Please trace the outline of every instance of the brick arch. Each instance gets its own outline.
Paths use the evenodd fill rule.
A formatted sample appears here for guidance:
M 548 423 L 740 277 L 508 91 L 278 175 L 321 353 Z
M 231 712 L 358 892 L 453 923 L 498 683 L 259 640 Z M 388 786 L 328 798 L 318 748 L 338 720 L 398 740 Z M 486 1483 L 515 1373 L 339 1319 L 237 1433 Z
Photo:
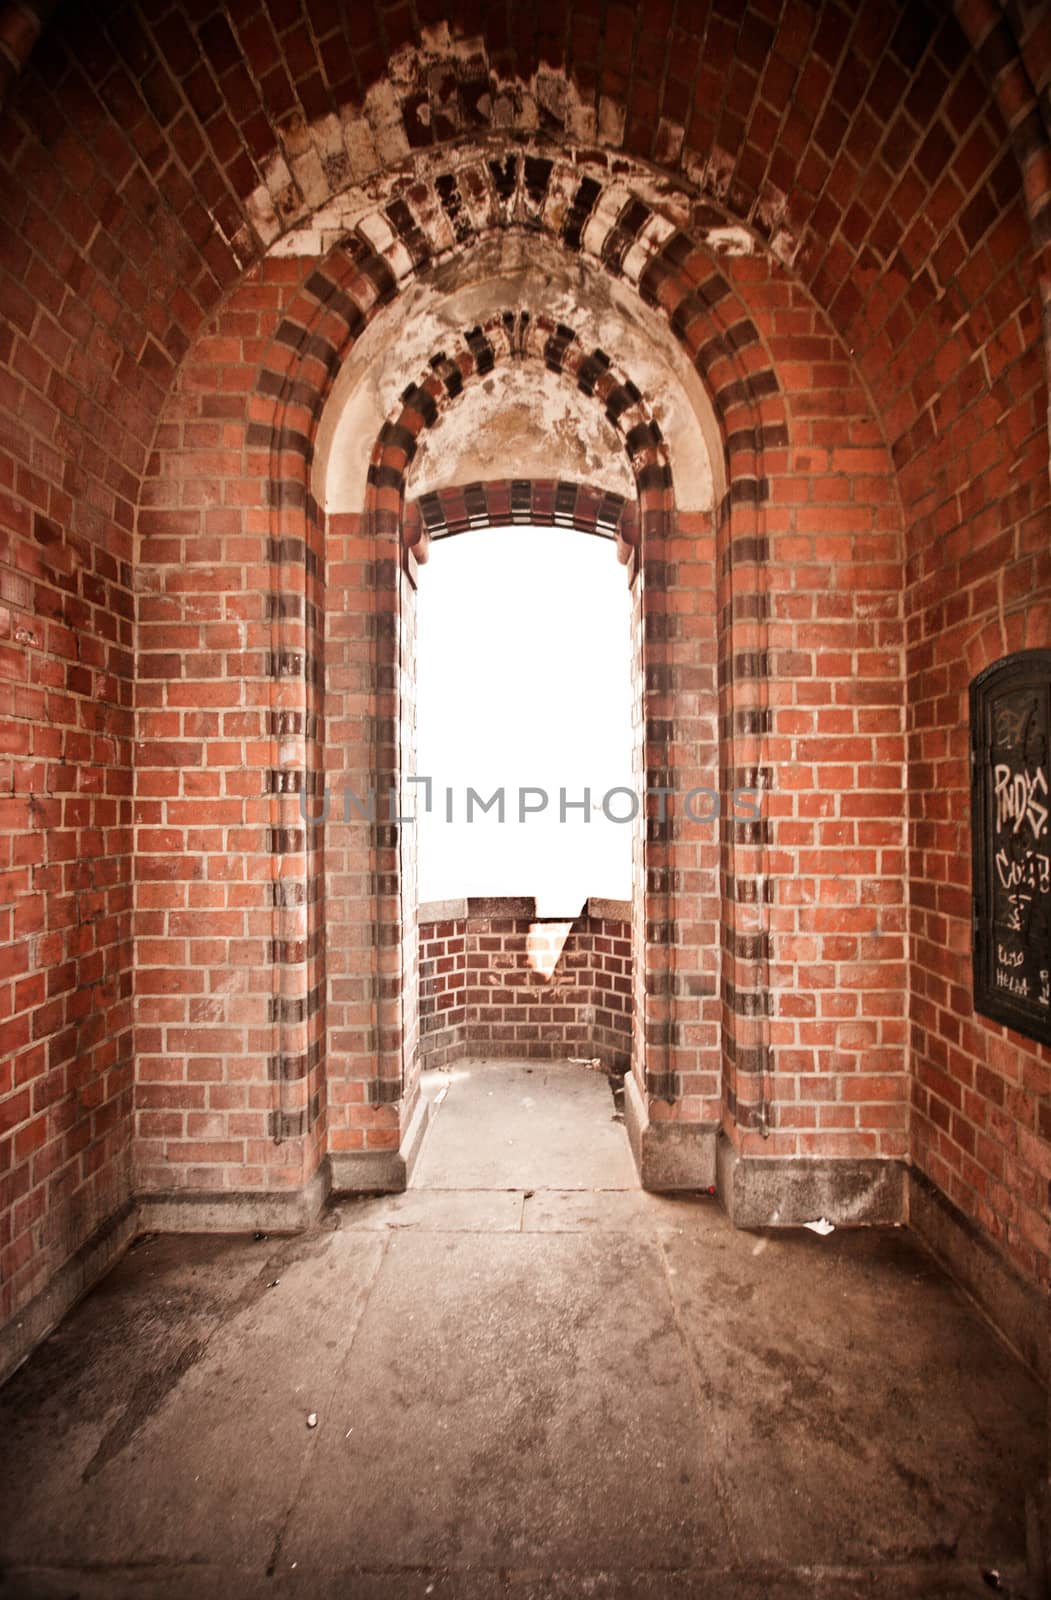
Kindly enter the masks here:
M 1046 649 L 1051 636 L 1051 599 L 1039 605 L 1027 608 L 1018 608 L 999 621 L 987 624 L 969 637 L 963 646 L 962 655 L 968 677 L 961 690 L 965 693 L 969 682 L 1002 657 L 1024 650 Z
M 715 523 L 725 590 L 720 599 L 721 771 L 728 776 L 759 762 L 768 726 L 769 614 L 763 571 L 768 549 L 764 536 L 765 458 L 789 446 L 788 412 L 772 362 L 743 301 L 703 248 L 665 225 L 637 270 L 639 294 L 664 313 L 708 392 L 722 436 L 728 485 Z M 417 245 L 415 259 L 406 247 L 420 234 L 406 206 L 397 213 L 401 231 L 378 250 L 363 224 L 353 238 L 340 241 L 291 303 L 268 353 L 252 403 L 252 440 L 270 445 L 272 516 L 317 523 L 319 513 L 309 486 L 315 429 L 339 367 L 356 338 L 427 258 Z M 570 330 L 545 319 L 507 311 L 464 333 L 454 357 L 438 357 L 403 396 L 399 411 L 381 431 L 370 467 L 369 521 L 390 534 L 400 519 L 409 445 L 453 398 L 464 380 L 502 356 L 531 355 L 596 395 L 625 439 L 639 486 L 639 526 L 667 519 L 669 476 L 663 440 L 630 379 L 616 377 L 603 351 L 585 352 Z M 765 831 L 726 826 L 723 842 L 724 871 L 733 888 L 722 910 L 724 956 L 723 1023 L 729 1058 L 762 1089 L 768 1046 L 770 936 L 754 934 L 752 907 L 762 905 L 758 887 L 769 880 Z M 595 258 L 603 271 L 616 270 L 656 213 L 620 196 Z M 675 1030 L 670 993 L 648 996 L 652 1052 L 668 1055 Z M 649 1075 L 659 1116 L 675 1110 L 682 1076 L 666 1065 Z M 648 922 L 672 929 L 671 869 L 656 872 L 665 904 Z M 650 831 L 670 852 L 674 842 L 665 819 L 653 819 Z M 582 229 L 580 218 L 561 227 L 559 243 Z M 737 1118 L 737 1095 L 730 1087 L 730 1116 Z M 666 740 L 673 725 L 665 716 L 659 720 Z M 380 944 L 389 931 L 377 926 Z
M 519 361 L 534 362 L 565 378 L 600 407 L 627 455 L 636 485 L 639 523 L 665 513 L 674 502 L 674 488 L 666 443 L 645 396 L 629 377 L 617 369 L 602 349 L 587 350 L 571 328 L 530 312 L 505 310 L 461 334 L 460 346 L 450 356 L 443 351 L 435 355 L 417 381 L 403 391 L 397 409 L 380 429 L 369 466 L 366 511 L 384 521 L 392 511 L 402 523 L 408 470 L 421 434 L 440 420 L 473 380 L 485 376 L 499 364 Z
M 647 305 L 662 314 L 705 388 L 721 433 L 727 480 L 740 498 L 761 494 L 761 451 L 788 444 L 788 419 L 775 364 L 742 297 L 722 271 L 702 235 L 680 227 L 638 199 L 624 182 L 604 187 L 584 179 L 589 204 L 582 215 L 538 212 L 519 218 L 493 178 L 493 201 L 480 226 L 465 226 L 432 250 L 406 197 L 359 220 L 354 233 L 334 244 L 289 309 L 263 368 L 255 414 L 272 422 L 278 409 L 289 411 L 285 443 L 290 452 L 310 457 L 309 416 L 316 423 L 335 374 L 354 340 L 382 308 L 392 304 L 418 274 L 456 257 L 472 245 L 505 233 L 509 227 L 544 235 L 570 256 L 581 255 L 605 275 L 627 282 Z M 446 175 L 439 174 L 431 186 L 406 180 L 405 191 L 420 212 L 433 217 Z M 507 158 L 521 189 L 530 160 L 512 155 Z M 584 248 L 581 236 L 592 213 L 597 231 Z
M 328 639 L 321 639 L 313 590 L 320 570 L 346 566 L 366 603 L 394 581 L 396 563 L 380 560 L 372 532 L 319 512 L 309 482 L 316 410 L 333 388 L 342 321 L 304 326 L 297 308 L 323 310 L 307 286 L 314 267 L 274 261 L 217 322 L 200 359 L 230 360 L 230 337 L 262 297 L 270 302 L 266 317 L 251 323 L 249 348 L 264 374 L 248 405 L 251 422 L 243 436 L 243 373 L 233 393 L 195 360 L 188 382 L 210 386 L 185 416 L 187 444 L 201 436 L 200 420 L 248 443 L 247 460 L 265 494 L 245 516 L 244 533 L 267 526 L 265 579 L 269 584 L 273 763 L 272 876 L 288 882 L 273 946 L 282 970 L 271 975 L 271 997 L 292 1007 L 271 1018 L 274 1060 L 290 1142 L 299 1126 L 339 1154 L 355 1139 L 397 1138 L 393 1104 L 338 1096 L 380 1093 L 371 1039 L 383 1034 L 359 995 L 344 1002 L 353 985 L 338 945 L 330 939 L 327 960 L 315 937 L 322 915 L 298 817 L 300 799 L 321 774 L 319 688 L 323 646 L 329 669 L 342 670 L 333 648 L 346 621 L 335 589 L 329 593 Z M 750 784 L 738 772 L 770 774 L 771 678 L 797 668 L 784 651 L 785 616 L 771 611 L 771 580 L 796 588 L 776 545 L 792 529 L 786 497 L 768 525 L 767 489 L 744 476 L 717 510 L 682 524 L 667 546 L 666 572 L 689 571 L 691 588 L 662 616 L 654 616 L 654 689 L 667 702 L 653 713 L 653 744 L 669 752 L 668 770 L 682 762 L 685 739 L 675 740 L 679 688 L 692 697 L 718 664 L 721 702 L 694 744 L 720 750 L 724 787 Z M 714 895 L 690 941 L 661 950 L 669 985 L 650 1009 L 650 1118 L 714 1119 L 722 1086 L 729 1126 L 747 1126 L 761 1104 L 772 1061 L 767 1044 L 775 995 L 767 976 L 779 940 L 755 915 L 769 874 L 771 835 L 763 828 L 728 822 L 720 859 L 727 893 Z M 798 475 L 813 471 L 880 472 L 874 427 L 858 386 L 845 399 L 841 369 L 812 385 L 804 361 L 831 362 L 839 352 L 802 290 L 746 261 L 738 271 L 741 288 L 755 298 L 757 322 L 779 345 L 795 386 L 778 403 L 807 402 L 792 413 L 802 463 L 792 464 L 787 446 L 763 449 L 774 482 L 810 498 Z M 388 693 L 392 677 L 378 678 L 374 656 L 380 617 L 359 609 L 352 620 L 369 649 L 352 667 L 362 672 L 362 693 Z M 699 593 L 718 600 L 718 646 L 680 626 L 696 617 Z M 721 929 L 723 990 L 717 971 L 687 971 L 692 948 L 710 950 L 709 928 Z M 358 861 L 352 870 L 382 895 L 388 869 Z M 200 475 L 210 470 L 203 456 L 192 464 L 173 464 L 172 491 L 189 471 L 205 493 Z M 674 894 L 678 866 L 654 869 L 655 896 Z M 328 1035 L 339 1041 L 328 1064 L 316 1052 L 328 1008 Z M 311 1072 L 328 1107 L 311 1123 Z M 833 408 L 813 405 L 822 383 L 835 386 Z M 718 871 L 705 859 L 687 868 L 693 881 Z M 329 747 L 353 731 L 347 720 L 329 728 Z M 721 1008 L 720 1046 L 711 1045 L 713 1007 Z M 805 546 L 821 528 L 816 515 L 799 533 Z M 178 527 L 186 512 L 160 515 L 158 528 Z M 780 653 L 765 647 L 773 627 L 780 629 Z M 681 859 L 685 842 L 674 837 L 662 841 Z M 356 1057 L 349 1077 L 335 1056 Z M 726 1045 L 726 1071 L 711 1062 Z M 832 459 L 836 443 L 846 446 L 841 466 Z M 369 962 L 373 939 L 353 959 Z M 822 580 L 819 573 L 802 586 L 813 591 Z M 331 1021 L 341 1009 L 356 1022 Z M 169 506 L 195 504 L 179 494 Z
M 720 671 L 726 774 L 761 760 L 768 699 L 768 606 L 764 597 L 766 456 L 789 447 L 789 415 L 773 363 L 743 300 L 703 247 L 626 194 L 607 200 L 595 185 L 556 230 L 563 249 L 577 246 L 590 213 L 610 213 L 593 256 L 599 270 L 616 271 L 648 229 L 657 229 L 637 270 L 637 292 L 664 315 L 708 392 L 723 440 L 728 487 L 718 512 L 717 537 L 727 590 L 721 611 Z M 283 320 L 261 376 L 253 414 L 269 409 L 274 506 L 302 506 L 308 518 L 316 512 L 308 484 L 315 428 L 343 357 L 377 311 L 391 302 L 428 257 L 410 206 L 400 203 L 386 243 L 378 248 L 364 223 L 314 270 Z M 749 891 L 768 882 L 768 840 L 761 830 L 728 829 L 723 845 L 726 877 L 734 886 L 721 915 L 729 981 L 722 994 L 726 1038 L 742 1040 L 728 1054 L 761 1084 L 768 1055 L 768 971 L 772 939 L 750 937 Z M 586 357 L 566 331 L 534 317 L 527 333 L 548 365 L 569 366 L 578 383 L 612 389 L 602 358 Z M 389 470 L 390 484 L 370 489 L 371 515 L 395 522 L 400 515 L 406 446 L 380 439 L 375 469 Z M 389 423 L 413 439 L 431 411 L 449 400 L 447 385 L 432 369 L 407 391 L 400 421 Z M 456 360 L 468 374 L 492 344 L 509 347 L 510 332 L 500 316 Z M 646 462 L 641 514 L 665 515 L 659 500 L 662 461 Z M 662 1018 L 652 1026 L 668 1056 L 673 1035 L 672 1002 L 662 994 Z M 674 1102 L 678 1075 L 665 1065 L 652 1080 Z M 526 180 L 526 165 L 514 156 L 509 191 Z M 651 921 L 671 926 L 670 888 L 664 888 L 665 909 Z M 674 875 L 666 868 L 660 882 L 670 886 Z M 744 583 L 753 593 L 750 601 L 738 592 Z M 661 835 L 666 822 L 653 821 L 654 834 Z M 632 399 L 632 387 L 616 386 Z M 738 932 L 743 919 L 749 936 Z
M 707 391 L 722 438 L 727 486 L 716 525 L 726 592 L 721 596 L 720 664 L 726 773 L 764 763 L 763 743 L 768 722 L 769 608 L 765 593 L 767 458 L 790 448 L 790 416 L 772 358 L 743 298 L 703 245 L 624 189 L 576 180 L 572 206 L 544 221 L 544 196 L 553 192 L 549 180 L 532 200 L 531 226 L 546 230 L 565 250 L 580 251 L 591 216 L 598 221 L 589 256 L 601 271 L 619 276 L 635 250 L 634 281 L 639 296 L 663 314 Z M 412 207 L 401 198 L 377 219 L 361 221 L 354 236 L 335 245 L 288 310 L 263 370 L 260 387 L 280 421 L 272 423 L 273 458 L 282 476 L 272 492 L 275 501 L 314 505 L 307 486 L 317 420 L 346 351 L 380 309 L 392 303 L 410 278 L 434 261 Z M 729 982 L 723 994 L 727 1036 L 740 1035 L 741 1047 L 730 1052 L 762 1084 L 767 1051 L 770 937 L 755 935 L 753 908 L 762 906 L 760 886 L 768 881 L 768 840 L 762 831 L 735 828 L 724 839 L 726 873 L 735 890 L 726 902 L 723 920 Z M 530 158 L 511 156 L 501 169 L 487 168 L 492 185 L 488 216 L 490 229 L 507 228 L 518 197 L 529 190 Z M 417 388 L 425 411 L 441 402 L 444 386 L 430 374 Z M 565 330 L 545 327 L 548 345 L 577 353 Z M 423 415 L 407 399 L 403 425 L 413 438 Z M 390 505 L 373 507 L 396 517 L 400 488 L 392 481 Z M 602 366 L 591 358 L 592 371 L 580 364 L 585 382 L 598 382 Z M 395 479 L 404 466 L 394 445 L 390 467 Z M 455 248 L 476 236 L 464 221 Z M 433 186 L 447 206 L 450 190 L 438 178 Z M 417 184 L 411 194 L 420 212 L 428 209 Z M 709 208 L 707 219 L 712 226 L 726 219 Z
M 484 527 L 522 525 L 563 527 L 615 540 L 621 560 L 626 560 L 639 539 L 637 506 L 613 491 L 569 480 L 507 479 L 472 483 L 454 487 L 440 487 L 407 502 L 405 510 L 405 543 L 421 559 L 425 559 L 428 542 Z
M 394 299 L 399 287 L 393 266 L 358 233 L 335 247 L 292 297 L 264 357 L 249 406 L 248 446 L 266 451 L 269 468 L 271 665 L 275 702 L 270 731 L 282 750 L 272 776 L 275 824 L 270 833 L 275 860 L 273 1061 L 296 1069 L 279 1072 L 282 1104 L 273 1119 L 279 1134 L 326 1137 L 318 1106 L 323 1093 L 326 973 L 320 929 L 324 913 L 311 879 L 309 832 L 298 825 L 301 800 L 323 784 L 318 590 L 324 521 L 309 485 L 317 425 L 343 359 L 370 321 Z M 670 313 L 672 330 L 689 351 L 721 424 L 729 484 L 716 521 L 727 593 L 722 605 L 721 656 L 725 773 L 755 759 L 764 726 L 767 612 L 763 598 L 765 451 L 788 446 L 787 410 L 757 330 L 726 278 L 713 270 L 706 250 L 687 251 L 681 235 L 666 229 L 652 261 L 639 270 L 639 292 Z M 466 334 L 455 364 L 464 376 L 517 346 L 595 394 L 619 420 L 641 492 L 639 525 L 665 522 L 670 490 L 665 446 L 634 385 L 613 375 L 603 351 L 584 352 L 569 330 L 544 319 L 510 314 Z M 733 981 L 724 996 L 726 1031 L 759 1042 L 767 1026 L 766 977 L 770 940 L 741 940 L 736 930 L 746 883 L 766 881 L 766 836 L 734 828 L 724 841 L 727 875 L 737 888 L 723 906 L 724 945 Z M 645 1079 L 658 1115 L 677 1114 L 683 1104 L 678 1087 L 697 1078 L 668 1067 L 675 1030 L 671 991 L 648 995 L 647 1048 L 666 1060 Z M 451 367 L 439 378 L 440 362 L 407 392 L 398 426 L 417 425 L 415 406 L 448 403 Z M 672 870 L 661 866 L 647 925 L 672 929 Z M 364 1129 L 365 1139 L 390 1137 L 382 1071 L 369 1088 L 379 1126 Z M 650 833 L 669 853 L 674 846 L 666 820 L 651 819 Z M 372 486 L 370 520 L 398 514 Z M 390 928 L 376 910 L 377 948 L 382 949 Z M 373 466 L 404 470 L 405 462 L 383 461 L 388 435 Z M 751 1057 L 731 1044 L 729 1054 L 747 1070 Z M 377 883 L 386 877 L 389 852 L 374 866 Z M 374 1037 L 381 1040 L 391 1034 L 376 1014 Z M 658 719 L 665 740 L 674 722 Z M 387 574 L 383 559 L 375 559 L 371 570 Z M 755 591 L 751 603 L 741 597 L 741 585 Z M 766 1060 L 760 1041 L 753 1059 Z
M 540 363 L 592 397 L 620 439 L 632 469 L 638 498 L 632 523 L 638 532 L 637 544 L 624 546 L 639 606 L 643 589 L 650 627 L 664 614 L 666 598 L 666 542 L 674 512 L 674 489 L 665 441 L 642 392 L 600 349 L 587 350 L 572 329 L 529 311 L 502 311 L 463 333 L 453 354 L 437 352 L 382 425 L 371 455 L 363 523 L 373 542 L 375 572 L 384 611 L 397 619 L 396 626 L 377 631 L 371 671 L 375 682 L 402 685 L 411 680 L 403 665 L 410 648 L 404 624 L 415 586 L 415 549 L 406 536 L 406 478 L 419 436 L 455 404 L 471 381 L 483 378 L 501 363 L 525 360 Z M 669 1000 L 658 965 L 649 955 L 671 944 L 675 922 L 674 896 L 667 862 L 672 828 L 663 818 L 652 818 L 646 828 L 635 896 L 636 1003 L 640 1015 L 636 1061 L 642 1092 L 669 1105 L 679 1098 L 667 1061 Z M 415 1037 L 415 902 L 399 866 L 402 856 L 393 839 L 377 841 L 374 876 L 399 882 L 399 891 L 376 900 L 376 946 L 401 950 L 402 992 L 387 995 L 386 1021 L 378 1022 L 377 1033 L 389 1048 L 379 1050 L 375 1088 L 381 1104 L 416 1094 L 411 1045 Z M 385 751 L 393 762 L 393 787 L 413 751 L 400 689 L 389 711 L 378 714 L 372 760 L 381 768 Z M 642 642 L 639 612 L 637 671 L 644 725 L 665 742 L 674 723 L 669 708 L 656 722 L 657 696 L 648 689 L 651 656 L 662 654 L 663 644 Z M 665 781 L 664 768 L 652 771 L 651 737 L 647 732 L 640 747 L 648 783 Z M 596 495 L 592 500 L 596 515 L 602 503 Z

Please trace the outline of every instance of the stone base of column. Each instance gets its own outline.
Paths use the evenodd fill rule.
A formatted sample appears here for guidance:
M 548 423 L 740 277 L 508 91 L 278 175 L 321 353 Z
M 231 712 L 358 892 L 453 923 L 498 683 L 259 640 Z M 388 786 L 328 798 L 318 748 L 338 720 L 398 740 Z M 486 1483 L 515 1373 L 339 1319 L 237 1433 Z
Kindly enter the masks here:
M 838 1226 L 904 1223 L 908 1214 L 904 1164 L 898 1160 L 741 1156 L 723 1134 L 719 1134 L 717 1190 L 721 1202 L 735 1226 L 742 1228 L 793 1226 L 824 1218 Z
M 330 1153 L 327 1160 L 331 1192 L 336 1194 L 355 1193 L 384 1193 L 404 1191 L 407 1187 L 429 1123 L 431 1109 L 430 1102 L 420 1095 L 412 1118 L 398 1148 L 390 1150 Z
M 714 1125 L 651 1120 L 646 1099 L 630 1071 L 625 1080 L 625 1123 L 642 1188 L 656 1192 L 709 1190 L 716 1182 L 716 1143 L 718 1130 Z
M 137 1199 L 137 1232 L 177 1233 L 181 1232 L 232 1233 L 263 1231 L 276 1234 L 297 1232 L 309 1226 L 315 1221 L 326 1201 L 329 1191 L 328 1176 L 323 1162 L 309 1182 L 300 1189 L 265 1191 L 172 1191 L 140 1195 Z

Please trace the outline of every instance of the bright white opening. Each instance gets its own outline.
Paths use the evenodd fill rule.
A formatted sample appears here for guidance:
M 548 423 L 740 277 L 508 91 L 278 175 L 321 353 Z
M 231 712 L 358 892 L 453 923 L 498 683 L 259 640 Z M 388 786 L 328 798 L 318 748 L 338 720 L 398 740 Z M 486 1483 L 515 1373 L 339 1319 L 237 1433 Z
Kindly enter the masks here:
M 559 528 L 516 527 L 479 530 L 432 543 L 417 594 L 417 773 L 432 778 L 432 810 L 424 810 L 422 786 L 417 786 L 420 900 L 507 895 L 535 895 L 539 916 L 576 916 L 589 895 L 630 900 L 632 822 L 609 820 L 602 807 L 605 796 L 610 817 L 629 819 L 632 811 L 632 750 L 631 601 L 625 574 L 610 540 Z M 473 802 L 473 820 L 467 821 L 469 788 L 484 802 L 503 789 L 505 819 Z M 589 790 L 587 813 L 579 806 Z

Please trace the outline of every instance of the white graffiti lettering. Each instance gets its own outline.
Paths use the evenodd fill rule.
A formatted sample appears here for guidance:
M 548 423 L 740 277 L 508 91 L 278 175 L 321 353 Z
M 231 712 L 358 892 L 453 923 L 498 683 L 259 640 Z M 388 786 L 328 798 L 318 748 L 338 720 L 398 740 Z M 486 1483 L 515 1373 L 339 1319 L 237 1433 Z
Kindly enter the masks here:
M 1027 821 L 1035 839 L 1041 838 L 1047 830 L 1049 809 L 1037 798 L 1037 794 L 1048 795 L 1049 789 L 1046 773 L 1039 767 L 1032 771 L 1026 769 L 1013 774 L 1009 765 L 997 764 L 994 769 L 994 784 L 996 800 L 997 832 L 1003 832 L 1008 823 L 1012 825 L 1012 831 L 1017 835 L 1023 823 Z

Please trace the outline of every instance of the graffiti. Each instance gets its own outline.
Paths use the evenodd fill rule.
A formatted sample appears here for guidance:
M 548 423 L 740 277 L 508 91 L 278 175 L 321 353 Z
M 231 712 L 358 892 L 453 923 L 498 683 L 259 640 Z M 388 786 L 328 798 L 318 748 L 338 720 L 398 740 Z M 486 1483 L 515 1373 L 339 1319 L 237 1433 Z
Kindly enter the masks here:
M 976 1010 L 1051 1044 L 1051 692 L 1051 651 L 1023 651 L 996 664 L 971 686 L 974 884 L 974 981 Z
M 1035 839 L 1041 838 L 1047 829 L 1049 810 L 1039 801 L 1038 794 L 1048 795 L 1048 781 L 1045 773 L 1038 767 L 1034 773 L 1026 770 L 1014 772 L 1008 764 L 996 764 L 994 776 L 996 805 L 996 829 L 1000 834 L 1010 822 L 1014 833 L 1018 833 L 1023 823 L 1027 821 Z
M 1017 747 L 1025 748 L 1030 725 L 1034 714 L 1034 702 L 1030 699 L 1021 708 L 1005 702 L 997 706 L 994 719 L 994 742 L 996 746 Z
M 996 982 L 998 987 L 1007 991 L 1013 995 L 1024 998 L 1029 995 L 1029 982 L 1025 976 L 1007 972 L 998 967 L 996 975 Z

